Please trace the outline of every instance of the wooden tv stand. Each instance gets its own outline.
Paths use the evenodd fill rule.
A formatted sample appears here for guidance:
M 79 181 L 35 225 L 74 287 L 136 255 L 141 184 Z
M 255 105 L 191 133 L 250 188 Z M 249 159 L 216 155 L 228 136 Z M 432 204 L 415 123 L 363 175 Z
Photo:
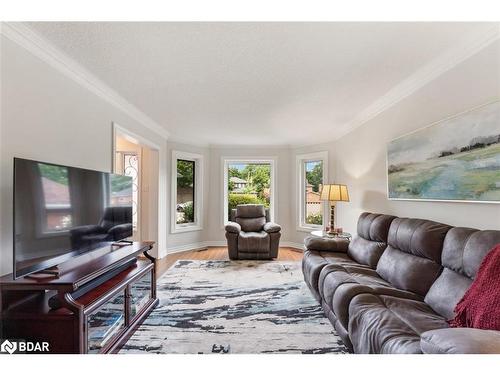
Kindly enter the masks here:
M 59 265 L 60 271 L 59 277 L 13 279 L 12 274 L 0 278 L 0 300 L 1 322 L 0 330 L 2 339 L 14 339 L 38 342 L 49 342 L 49 353 L 116 353 L 157 304 L 156 289 L 155 259 L 147 253 L 152 248 L 153 242 L 135 242 L 130 245 L 118 248 L 110 246 L 90 252 Z M 55 296 L 62 307 L 54 309 L 49 308 L 49 299 Z M 76 291 L 90 285 L 91 289 L 82 295 L 72 298 Z M 121 268 L 119 273 L 105 281 L 106 274 L 111 275 Z M 134 258 L 136 263 L 129 264 Z

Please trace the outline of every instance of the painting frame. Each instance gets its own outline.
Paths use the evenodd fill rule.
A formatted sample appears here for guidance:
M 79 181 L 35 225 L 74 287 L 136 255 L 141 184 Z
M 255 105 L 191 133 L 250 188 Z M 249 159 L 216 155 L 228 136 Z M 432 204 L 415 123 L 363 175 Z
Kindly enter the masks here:
M 391 197 L 390 192 L 390 184 L 389 169 L 390 165 L 389 154 L 389 145 L 396 141 L 407 137 L 425 130 L 427 129 L 463 116 L 487 106 L 495 104 L 500 104 L 500 98 L 494 99 L 461 112 L 451 115 L 414 130 L 392 139 L 386 144 L 386 189 L 387 199 L 390 201 L 400 201 L 423 202 L 432 202 L 455 203 L 466 203 L 489 204 L 500 204 L 500 200 L 482 200 L 460 199 L 455 199 L 451 198 L 447 199 L 441 198 L 430 198 L 424 197 L 420 198 L 404 197 Z

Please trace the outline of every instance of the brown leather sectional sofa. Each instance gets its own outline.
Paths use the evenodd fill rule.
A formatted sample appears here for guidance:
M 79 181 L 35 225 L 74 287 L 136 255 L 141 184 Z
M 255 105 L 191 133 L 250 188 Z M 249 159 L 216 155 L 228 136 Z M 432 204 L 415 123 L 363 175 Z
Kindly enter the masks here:
M 358 220 L 357 234 L 351 242 L 330 240 L 308 237 L 305 241 L 306 249 L 302 264 L 305 282 L 321 305 L 325 313 L 347 346 L 356 353 L 500 353 L 500 332 L 496 331 L 462 328 L 449 328 L 447 321 L 454 316 L 453 309 L 472 283 L 481 262 L 488 251 L 500 242 L 500 230 L 480 230 L 455 227 L 427 220 L 397 217 L 363 212 Z

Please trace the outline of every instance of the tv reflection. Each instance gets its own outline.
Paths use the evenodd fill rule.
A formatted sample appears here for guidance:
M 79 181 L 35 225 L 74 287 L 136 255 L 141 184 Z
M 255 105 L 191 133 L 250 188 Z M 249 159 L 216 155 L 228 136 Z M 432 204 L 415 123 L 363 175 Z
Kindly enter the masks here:
M 122 207 L 106 207 L 103 215 L 99 223 L 95 225 L 85 225 L 76 227 L 70 230 L 70 234 L 71 246 L 73 250 L 89 249 L 93 249 L 101 246 L 103 242 L 118 241 L 132 236 L 133 230 L 131 222 L 132 218 L 132 206 L 126 206 Z
M 20 271 L 39 262 L 65 254 L 80 254 L 132 236 L 133 232 L 132 218 L 133 214 L 132 193 L 132 181 L 130 177 L 21 159 L 17 159 L 15 171 L 15 229 L 16 269 Z

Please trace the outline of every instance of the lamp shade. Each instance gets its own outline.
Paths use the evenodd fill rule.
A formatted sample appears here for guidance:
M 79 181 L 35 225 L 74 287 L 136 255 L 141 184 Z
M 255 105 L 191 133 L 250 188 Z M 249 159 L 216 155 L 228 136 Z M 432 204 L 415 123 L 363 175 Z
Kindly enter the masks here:
M 338 184 L 325 184 L 322 188 L 320 196 L 320 200 L 327 201 L 349 201 L 349 197 L 348 190 L 346 185 Z

